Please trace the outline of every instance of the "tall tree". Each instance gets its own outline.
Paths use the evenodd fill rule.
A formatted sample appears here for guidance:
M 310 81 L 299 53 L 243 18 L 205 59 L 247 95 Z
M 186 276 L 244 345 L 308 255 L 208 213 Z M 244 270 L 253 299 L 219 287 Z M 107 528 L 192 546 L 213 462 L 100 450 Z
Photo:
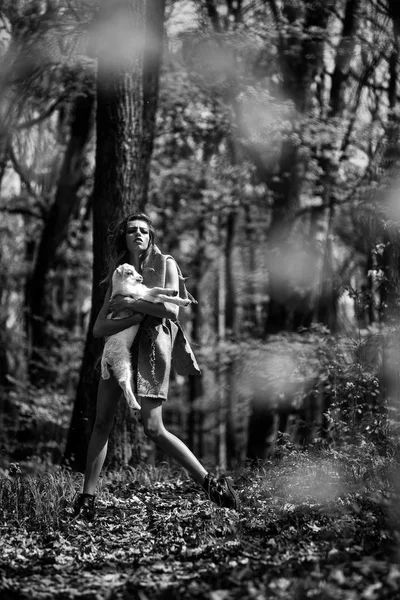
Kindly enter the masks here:
M 323 216 L 318 226 L 324 231 L 324 236 L 319 259 L 316 263 L 316 278 L 315 311 L 314 316 L 315 320 L 328 326 L 331 330 L 335 330 L 336 324 L 336 300 L 337 292 L 334 287 L 332 236 L 336 196 L 334 192 L 337 176 L 338 162 L 335 158 L 338 142 L 341 143 L 341 153 L 345 152 L 347 148 L 346 142 L 331 136 L 321 155 L 320 162 L 323 175 L 321 183 L 323 190 L 322 206 Z M 327 119 L 336 123 L 340 121 L 345 123 L 347 118 L 346 93 L 350 76 L 350 67 L 357 44 L 357 34 L 360 6 L 360 0 L 348 0 L 345 4 L 342 29 L 336 51 L 336 60 L 331 79 L 331 86 L 327 110 Z M 355 106 L 354 111 L 359 107 Z
M 103 341 L 93 338 L 91 331 L 105 295 L 105 287 L 98 286 L 105 272 L 105 249 L 110 225 L 129 211 L 145 208 L 148 183 L 158 84 L 157 79 L 161 57 L 164 7 L 164 2 L 155 0 L 102 0 L 101 9 L 92 27 L 92 33 L 98 59 L 96 132 L 97 131 L 95 180 L 93 194 L 93 274 L 92 307 L 89 328 L 79 382 L 64 458 L 77 469 L 83 470 L 94 418 L 99 372 L 96 363 L 102 351 Z M 130 417 L 125 402 L 119 402 L 116 419 L 118 430 L 112 435 L 108 460 L 115 466 L 138 461 L 138 439 L 134 421 Z
M 274 197 L 271 222 L 268 232 L 268 254 L 269 300 L 268 315 L 265 327 L 266 334 L 296 327 L 298 320 L 293 313 L 293 297 L 291 270 L 291 251 L 292 233 L 296 214 L 300 205 L 300 197 L 304 183 L 304 158 L 296 138 L 301 136 L 301 122 L 293 125 L 291 134 L 282 143 L 276 176 L 271 179 L 271 174 L 267 172 L 267 182 L 272 190 Z M 307 0 L 303 3 L 285 3 L 280 7 L 274 0 L 270 0 L 269 4 L 278 33 L 277 47 L 283 75 L 282 90 L 287 98 L 292 100 L 300 118 L 311 110 L 315 80 L 323 69 L 325 36 L 332 7 L 332 1 L 324 3 L 314 0 Z

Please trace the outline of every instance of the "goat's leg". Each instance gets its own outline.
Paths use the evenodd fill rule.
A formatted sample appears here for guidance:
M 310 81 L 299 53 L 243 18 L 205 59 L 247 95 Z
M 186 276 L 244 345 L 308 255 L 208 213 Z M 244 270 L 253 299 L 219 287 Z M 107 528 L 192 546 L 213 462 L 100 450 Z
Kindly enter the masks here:
M 156 297 L 155 301 L 158 302 L 168 302 L 176 305 L 185 307 L 191 304 L 191 301 L 188 299 L 184 299 L 179 297 L 173 296 L 171 297 L 164 294 L 160 294 Z
M 132 410 L 140 410 L 140 406 L 137 401 L 132 388 L 133 375 L 131 363 L 131 357 L 129 349 L 124 344 L 119 344 L 118 349 L 114 348 L 113 351 L 113 358 L 110 362 L 114 375 L 123 391 L 128 404 Z
M 134 393 L 132 389 L 132 380 L 124 380 L 118 382 L 123 391 L 125 397 L 127 401 L 128 405 L 131 410 L 140 410 L 141 408 L 140 404 L 138 403 Z
M 154 303 L 158 303 L 169 302 L 175 304 L 179 306 L 188 306 L 192 302 L 188 299 L 184 299 L 179 297 L 177 291 L 170 288 L 162 288 L 156 287 L 149 290 L 143 295 L 141 299 L 147 301 Z
M 176 296 L 178 295 L 178 291 L 172 288 L 152 287 L 154 288 L 150 288 L 149 292 L 157 296 L 161 294 L 161 295 L 172 296 L 170 297 Z
M 103 353 L 101 360 L 101 377 L 105 380 L 110 378 L 110 373 L 109 371 L 107 361 L 104 352 Z

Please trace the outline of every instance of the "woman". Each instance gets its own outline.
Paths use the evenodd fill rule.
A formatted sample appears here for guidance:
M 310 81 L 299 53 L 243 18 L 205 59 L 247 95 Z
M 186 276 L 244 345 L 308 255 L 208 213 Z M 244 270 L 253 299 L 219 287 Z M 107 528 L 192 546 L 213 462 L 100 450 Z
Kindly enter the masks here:
M 167 454 L 179 462 L 204 489 L 210 500 L 223 507 L 238 509 L 238 499 L 228 479 L 224 475 L 217 480 L 208 472 L 184 443 L 165 428 L 162 415 L 163 402 L 167 399 L 171 362 L 180 374 L 200 373 L 194 356 L 177 320 L 179 308 L 171 303 L 155 304 L 127 297 L 119 296 L 111 300 L 111 278 L 115 268 L 126 262 L 133 265 L 143 277 L 143 283 L 149 287 L 161 286 L 175 289 L 181 296 L 187 293 L 180 270 L 173 258 L 162 254 L 154 243 L 154 230 L 150 218 L 143 213 L 128 215 L 116 228 L 110 240 L 109 271 L 106 280 L 109 284 L 103 305 L 96 320 L 93 330 L 94 337 L 107 337 L 135 324 L 141 324 L 133 346 L 136 377 L 136 393 L 141 403 L 141 419 L 145 434 L 151 439 Z M 112 375 L 108 380 L 100 379 L 98 393 L 95 424 L 89 444 L 83 492 L 79 494 L 75 503 L 75 514 L 80 514 L 92 521 L 95 515 L 95 492 L 98 480 L 107 452 L 108 440 L 116 410 L 116 400 L 121 394 L 121 389 Z M 132 309 L 132 316 L 121 319 L 108 319 L 107 314 L 128 308 Z

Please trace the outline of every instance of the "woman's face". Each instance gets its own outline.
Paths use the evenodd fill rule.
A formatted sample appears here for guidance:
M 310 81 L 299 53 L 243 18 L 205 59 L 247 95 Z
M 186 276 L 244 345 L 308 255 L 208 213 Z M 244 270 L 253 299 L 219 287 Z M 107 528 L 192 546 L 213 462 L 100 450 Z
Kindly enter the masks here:
M 140 254 L 148 248 L 150 240 L 149 225 L 144 221 L 139 219 L 135 219 L 127 222 L 125 238 L 127 250 L 132 254 Z

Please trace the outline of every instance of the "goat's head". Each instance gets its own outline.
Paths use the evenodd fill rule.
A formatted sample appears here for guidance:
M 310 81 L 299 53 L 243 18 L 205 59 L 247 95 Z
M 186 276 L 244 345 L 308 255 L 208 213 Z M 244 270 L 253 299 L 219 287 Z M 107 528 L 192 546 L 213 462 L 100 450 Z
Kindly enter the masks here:
M 120 279 L 128 280 L 141 283 L 143 280 L 143 278 L 137 271 L 133 266 L 127 263 L 125 263 L 116 268 L 113 276 L 117 277 Z

